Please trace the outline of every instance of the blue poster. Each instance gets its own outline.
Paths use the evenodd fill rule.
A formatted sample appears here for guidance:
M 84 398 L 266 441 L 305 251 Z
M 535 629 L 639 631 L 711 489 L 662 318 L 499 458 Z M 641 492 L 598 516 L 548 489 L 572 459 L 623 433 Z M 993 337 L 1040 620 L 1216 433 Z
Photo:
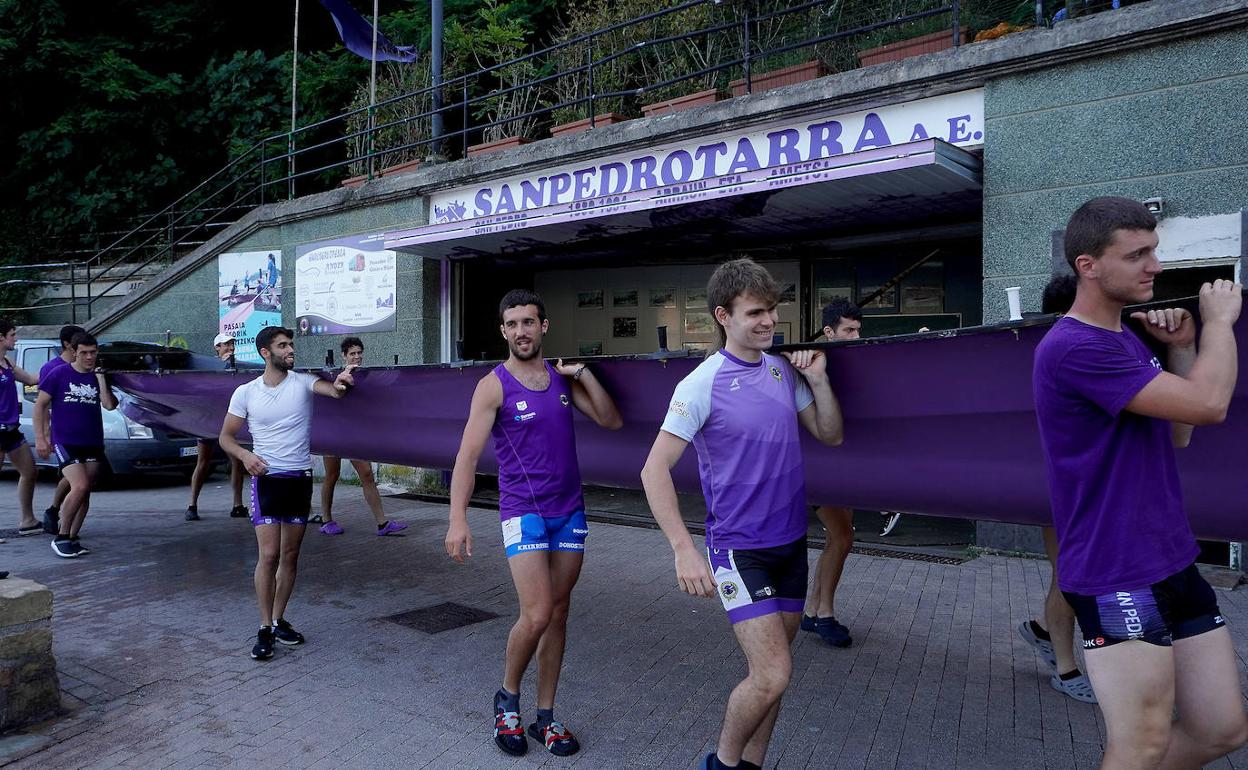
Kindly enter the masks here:
M 239 361 L 263 362 L 255 345 L 255 339 L 260 330 L 268 326 L 281 326 L 281 303 L 282 285 L 281 250 L 219 254 L 219 331 L 235 336 L 235 358 Z

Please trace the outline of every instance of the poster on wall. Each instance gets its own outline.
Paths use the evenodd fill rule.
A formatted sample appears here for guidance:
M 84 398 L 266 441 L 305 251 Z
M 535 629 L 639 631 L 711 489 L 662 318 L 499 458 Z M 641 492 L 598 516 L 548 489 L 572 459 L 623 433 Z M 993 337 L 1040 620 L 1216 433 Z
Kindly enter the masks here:
M 219 331 L 233 335 L 236 341 L 235 358 L 239 361 L 262 362 L 255 345 L 255 338 L 259 331 L 267 326 L 281 326 L 282 276 L 280 250 L 221 253 L 218 258 L 219 274 Z
M 397 262 L 395 252 L 383 249 L 384 234 L 349 237 L 303 245 L 296 248 L 296 333 L 303 335 L 351 334 L 394 330 L 396 326 Z

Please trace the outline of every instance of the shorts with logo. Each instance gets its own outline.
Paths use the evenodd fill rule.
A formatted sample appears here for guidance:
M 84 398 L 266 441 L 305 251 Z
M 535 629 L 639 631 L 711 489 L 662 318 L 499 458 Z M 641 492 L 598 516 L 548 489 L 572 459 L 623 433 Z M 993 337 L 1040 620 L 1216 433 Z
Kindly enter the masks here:
M 253 476 L 251 482 L 251 519 L 253 526 L 284 524 L 305 526 L 310 512 L 313 483 L 312 470 L 299 471 L 273 471 L 260 476 Z
M 804 536 L 798 540 L 781 546 L 756 549 L 707 549 L 707 554 L 720 598 L 732 623 L 779 612 L 802 612 L 807 588 L 807 540 Z
M 12 452 L 27 442 L 20 429 L 20 424 L 5 424 L 0 426 L 0 452 Z
M 584 511 L 579 510 L 567 515 L 556 517 L 545 517 L 534 513 L 506 518 L 501 523 L 506 556 L 510 558 L 519 554 L 534 551 L 584 551 L 588 528 Z
M 61 470 L 71 465 L 102 462 L 105 458 L 103 446 L 67 444 L 53 444 L 53 450 L 58 462 L 58 466 Z
M 1194 563 L 1182 571 L 1146 587 L 1107 593 L 1094 596 L 1062 592 L 1075 612 L 1084 640 L 1084 649 L 1099 649 L 1130 640 L 1139 640 L 1159 646 L 1170 646 L 1173 641 L 1197 636 L 1225 625 L 1214 591 L 1201 575 Z

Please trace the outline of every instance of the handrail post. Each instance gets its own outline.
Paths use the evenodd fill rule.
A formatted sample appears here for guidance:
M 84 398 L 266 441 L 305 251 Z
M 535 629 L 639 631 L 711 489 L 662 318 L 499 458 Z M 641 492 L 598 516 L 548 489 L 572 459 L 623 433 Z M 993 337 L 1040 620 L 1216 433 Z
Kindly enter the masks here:
M 76 293 L 75 270 L 74 264 L 70 262 L 69 271 L 71 291 L 71 323 L 77 324 L 77 302 Z
M 1045 21 L 1044 4 L 1043 0 L 1035 0 L 1035 23 L 1038 28 L 1046 27 Z
M 295 196 L 295 167 L 294 146 L 295 140 L 293 131 L 287 133 L 288 138 L 287 147 L 288 173 L 288 199 L 293 200 Z
M 748 7 L 745 11 L 743 19 L 743 63 L 745 87 L 746 94 L 752 94 L 751 59 L 751 41 L 749 23 L 749 14 Z
M 375 117 L 375 105 L 370 104 L 368 109 L 367 124 L 367 138 L 366 145 L 368 153 L 367 178 L 370 181 L 375 178 L 375 128 L 376 124 Z
M 952 22 L 953 46 L 958 48 L 961 44 L 960 25 L 960 15 L 959 0 L 952 0 Z
M 265 205 L 266 187 L 267 183 L 266 178 L 266 166 L 267 160 L 266 156 L 267 138 L 261 141 L 260 152 L 261 156 L 260 167 L 260 204 Z
M 587 103 L 589 112 L 588 116 L 590 129 L 595 128 L 595 116 L 594 93 L 595 89 L 593 75 L 593 39 L 592 37 L 587 41 L 586 50 L 586 58 L 588 81 L 587 80 L 588 92 L 588 101 Z
M 462 100 L 462 126 L 461 133 L 463 153 L 463 157 L 467 158 L 469 120 L 468 113 L 468 83 L 467 74 L 463 77 Z

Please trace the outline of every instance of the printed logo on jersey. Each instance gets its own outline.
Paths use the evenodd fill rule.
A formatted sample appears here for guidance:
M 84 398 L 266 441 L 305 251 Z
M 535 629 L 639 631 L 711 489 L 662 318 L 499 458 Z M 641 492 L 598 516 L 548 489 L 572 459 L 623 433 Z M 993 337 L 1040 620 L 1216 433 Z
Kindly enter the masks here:
M 527 406 L 527 401 L 522 401 L 515 402 L 515 408 L 519 411 L 523 412 L 523 411 L 527 410 L 528 404 Z
M 686 402 L 677 400 L 673 400 L 669 407 L 669 411 L 683 417 L 690 417 Z
M 782 373 L 781 369 L 777 366 L 772 365 L 769 369 L 771 376 L 778 381 L 782 381 Z
M 1163 369 L 1162 365 L 1158 358 L 1155 356 L 1151 358 L 1150 363 L 1154 369 L 1159 370 Z
M 95 385 L 82 385 L 75 383 L 68 383 L 68 390 L 64 397 L 64 403 L 78 403 L 93 404 L 98 402 L 99 391 Z
M 741 386 L 739 382 L 739 379 L 734 377 L 730 384 L 729 390 L 733 392 L 740 390 Z
M 516 422 L 524 422 L 529 421 L 537 417 L 537 412 L 530 412 L 523 414 L 518 414 L 513 417 Z
M 565 407 L 569 406 L 570 400 L 567 394 L 560 394 L 559 399 L 561 404 Z

